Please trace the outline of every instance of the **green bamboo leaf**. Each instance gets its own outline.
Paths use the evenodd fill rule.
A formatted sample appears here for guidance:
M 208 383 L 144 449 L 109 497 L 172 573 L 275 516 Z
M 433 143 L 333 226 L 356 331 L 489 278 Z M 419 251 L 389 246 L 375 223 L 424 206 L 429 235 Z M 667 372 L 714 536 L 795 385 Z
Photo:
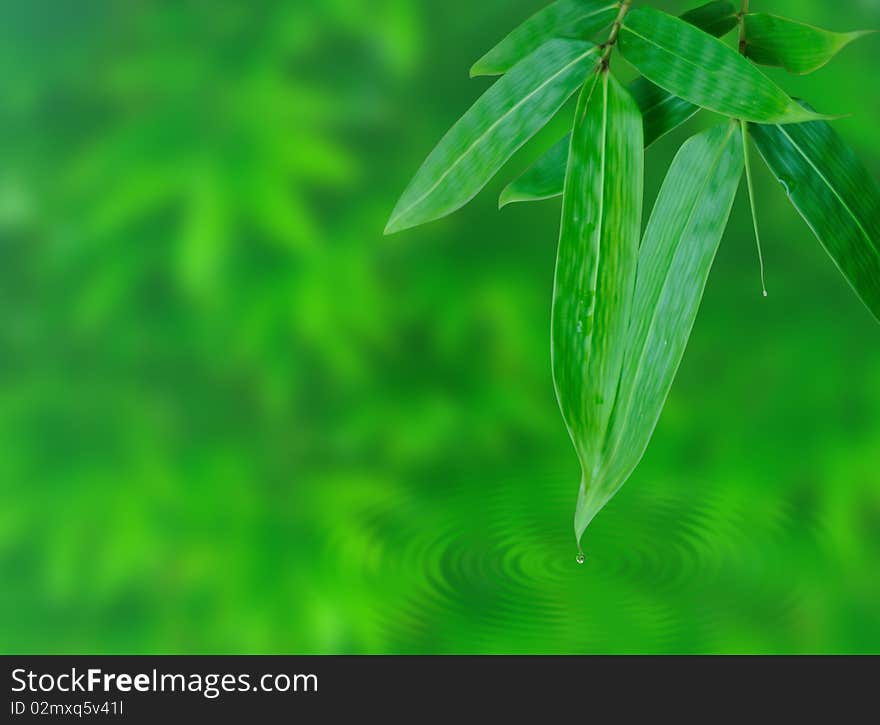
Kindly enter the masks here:
M 639 253 L 637 276 L 625 355 L 610 432 L 603 452 L 604 461 L 599 473 L 582 488 L 576 514 L 576 532 L 579 539 L 594 516 L 621 487 L 642 458 L 655 429 L 689 339 L 703 295 L 708 276 L 731 211 L 743 166 L 742 143 L 735 122 L 705 132 L 685 142 L 670 167 L 649 221 Z
M 643 184 L 644 158 L 641 117 L 636 103 L 605 68 L 588 81 L 579 99 L 569 152 L 553 300 L 551 341 L 553 377 L 559 405 L 582 466 L 584 480 L 591 483 L 602 464 L 602 454 L 614 405 L 624 357 L 638 254 Z
M 762 156 L 774 174 L 784 187 L 791 201 L 852 287 L 876 318 L 880 321 L 880 188 L 868 170 L 827 122 L 813 122 L 796 126 L 750 125 L 749 130 Z
M 499 209 L 511 203 L 537 201 L 561 196 L 563 190 L 570 138 L 569 133 L 555 144 L 521 175 L 504 189 L 499 198 Z M 642 114 L 644 139 L 646 148 L 694 116 L 700 109 L 696 106 L 672 95 L 643 78 L 638 78 L 629 85 L 629 91 L 639 107 Z
M 554 39 L 545 44 L 495 83 L 450 130 L 428 157 L 397 203 L 385 232 L 392 233 L 449 215 L 472 199 L 519 148 L 547 123 L 577 89 L 596 60 L 597 47 L 585 41 Z
M 681 19 L 695 26 L 716 37 L 722 37 L 735 28 L 738 23 L 738 17 L 737 8 L 728 0 L 716 0 L 682 14 Z
M 797 123 L 824 117 L 803 108 L 745 58 L 719 40 L 684 21 L 652 8 L 642 7 L 629 12 L 625 19 L 618 41 L 622 54 L 642 75 L 671 93 L 699 106 L 730 117 L 765 123 Z
M 644 77 L 640 77 L 634 80 L 629 86 L 629 90 L 639 106 L 643 117 L 644 132 L 646 148 L 690 119 L 699 111 L 699 107 L 669 93 Z
M 572 38 L 587 39 L 614 21 L 619 8 L 619 3 L 611 0 L 559 0 L 539 11 L 518 27 L 472 66 L 470 73 L 471 77 L 500 75 L 505 73 L 551 38 Z
M 514 203 L 536 201 L 558 197 L 563 193 L 571 134 L 568 133 L 552 146 L 518 177 L 503 189 L 499 198 L 499 208 Z
M 536 201 L 560 196 L 563 189 L 570 135 L 566 135 L 502 191 L 499 200 L 499 208 L 511 203 Z M 634 80 L 629 86 L 630 93 L 639 105 L 643 118 L 645 144 L 646 148 L 693 117 L 700 109 L 696 106 L 671 94 L 642 77 Z M 682 19 L 715 35 L 722 36 L 737 26 L 737 10 L 729 0 L 717 0 L 683 14 Z
M 763 13 L 751 13 L 744 16 L 747 56 L 756 62 L 764 65 L 781 67 L 793 73 L 800 74 L 810 73 L 824 66 L 845 47 L 855 40 L 876 31 L 860 31 L 845 33 L 837 33 L 781 17 Z

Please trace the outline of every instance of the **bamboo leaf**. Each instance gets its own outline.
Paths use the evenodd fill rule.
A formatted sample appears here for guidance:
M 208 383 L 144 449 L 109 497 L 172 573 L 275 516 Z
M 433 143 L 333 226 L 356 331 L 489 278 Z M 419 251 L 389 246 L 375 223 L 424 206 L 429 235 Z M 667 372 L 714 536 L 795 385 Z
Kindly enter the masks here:
M 646 148 L 690 119 L 700 110 L 698 106 L 692 104 L 667 92 L 644 77 L 640 77 L 634 80 L 629 86 L 629 90 L 639 106 L 643 117 L 644 132 Z
M 551 38 L 575 38 L 586 39 L 613 23 L 620 4 L 611 0 L 559 0 L 537 12 L 513 31 L 473 65 L 470 71 L 470 77 L 500 75 L 505 73 Z
M 716 37 L 722 37 L 735 28 L 738 23 L 737 8 L 728 0 L 716 0 L 682 14 L 681 19 Z
M 750 125 L 749 130 L 762 156 L 774 174 L 784 187 L 791 201 L 858 295 L 879 321 L 880 319 L 880 189 L 871 174 L 854 153 L 827 123 L 819 121 L 796 126 Z
M 576 531 L 579 538 L 594 516 L 621 487 L 642 458 L 655 429 L 689 339 L 715 255 L 728 220 L 743 168 L 741 137 L 734 122 L 705 132 L 685 142 L 671 165 L 654 208 L 640 248 L 631 319 L 626 337 L 627 348 L 602 470 L 581 492 L 576 515 Z
M 570 138 L 569 133 L 555 144 L 517 178 L 505 187 L 499 198 L 499 209 L 511 203 L 538 201 L 560 196 L 563 190 Z M 629 91 L 639 107 L 642 114 L 644 139 L 646 148 L 694 116 L 701 109 L 672 95 L 643 78 L 639 78 L 629 85 Z
M 560 196 L 563 191 L 570 133 L 555 144 L 521 175 L 503 190 L 499 198 L 499 209 L 511 203 L 537 201 Z M 642 114 L 644 139 L 646 148 L 694 116 L 700 108 L 670 94 L 643 78 L 639 78 L 629 85 L 629 91 L 639 107 Z
M 747 56 L 758 63 L 770 66 L 778 66 L 797 74 L 806 74 L 822 68 L 850 43 L 875 31 L 860 31 L 845 33 L 837 33 L 781 17 L 763 13 L 751 13 L 744 16 Z
M 571 135 L 570 132 L 553 145 L 517 178 L 505 187 L 499 196 L 499 209 L 512 203 L 536 201 L 558 197 L 563 193 Z
M 551 341 L 553 378 L 560 407 L 583 469 L 584 485 L 591 485 L 602 464 L 602 454 L 614 405 L 624 357 L 638 253 L 643 185 L 644 158 L 641 117 L 637 105 L 605 68 L 588 81 L 579 99 L 569 152 L 553 301 Z
M 561 196 L 563 188 L 570 136 L 567 135 L 553 146 L 520 176 L 503 190 L 499 199 L 499 208 L 511 203 L 535 201 Z M 644 78 L 637 78 L 629 86 L 630 93 L 639 106 L 643 117 L 644 135 L 646 148 L 693 117 L 700 109 L 696 106 L 667 92 Z M 737 10 L 729 0 L 717 0 L 683 14 L 682 19 L 715 35 L 723 36 L 737 25 Z
M 642 7 L 629 12 L 621 29 L 619 40 L 621 53 L 642 75 L 671 93 L 699 106 L 730 117 L 765 123 L 797 123 L 824 117 L 803 108 L 745 58 L 719 40 L 682 20 L 652 8 Z
M 397 203 L 385 232 L 392 233 L 448 215 L 471 200 L 514 153 L 548 121 L 577 89 L 596 60 L 597 47 L 584 41 L 555 39 L 548 42 L 496 82 L 450 130 L 428 157 Z

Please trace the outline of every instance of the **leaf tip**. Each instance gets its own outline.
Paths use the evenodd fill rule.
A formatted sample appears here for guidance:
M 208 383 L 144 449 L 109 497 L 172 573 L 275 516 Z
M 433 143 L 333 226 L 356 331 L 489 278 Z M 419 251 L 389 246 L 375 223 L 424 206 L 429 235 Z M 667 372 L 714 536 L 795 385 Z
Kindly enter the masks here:
M 795 102 L 790 108 L 789 112 L 785 114 L 784 119 L 776 123 L 779 125 L 796 124 L 820 121 L 830 122 L 843 119 L 851 116 L 851 114 L 824 114 L 805 107 Z
M 880 29 L 865 29 L 863 30 L 854 31 L 848 34 L 851 42 L 852 42 L 861 38 L 876 34 L 880 31 Z
M 399 218 L 392 215 L 385 227 L 383 234 L 386 236 L 392 235 L 400 231 L 404 228 L 399 222 Z
M 490 63 L 486 63 L 485 59 L 482 58 L 473 64 L 469 70 L 469 77 L 472 79 L 479 77 L 483 77 L 498 76 L 503 74 L 503 71 L 497 68 L 493 67 Z

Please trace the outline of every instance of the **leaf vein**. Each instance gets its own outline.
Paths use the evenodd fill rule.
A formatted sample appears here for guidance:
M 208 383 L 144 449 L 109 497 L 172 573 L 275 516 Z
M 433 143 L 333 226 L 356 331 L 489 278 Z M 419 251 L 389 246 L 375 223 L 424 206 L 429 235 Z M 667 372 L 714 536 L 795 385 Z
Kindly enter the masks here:
M 801 147 L 781 125 L 776 126 L 798 152 L 816 172 L 820 178 L 840 202 L 843 207 L 853 220 L 868 243 L 868 246 L 876 251 L 878 251 L 870 236 L 865 229 L 859 218 L 843 198 L 834 185 L 833 185 Z
M 594 47 L 567 64 L 548 78 L 519 101 L 501 116 L 490 126 L 455 160 L 429 189 L 407 207 L 394 216 L 389 224 L 392 224 L 413 210 L 434 192 L 457 166 L 481 144 L 485 141 L 490 134 L 506 119 L 538 93 L 560 76 L 592 54 L 596 52 L 598 48 Z

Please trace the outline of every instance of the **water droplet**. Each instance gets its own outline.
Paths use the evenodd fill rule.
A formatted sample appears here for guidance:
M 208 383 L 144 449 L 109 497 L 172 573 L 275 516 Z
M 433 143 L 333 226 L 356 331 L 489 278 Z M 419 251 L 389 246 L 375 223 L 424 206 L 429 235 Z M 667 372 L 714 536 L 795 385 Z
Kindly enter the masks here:
M 763 295 L 765 298 L 768 297 L 768 293 L 766 289 L 763 291 Z
M 583 331 L 583 327 L 584 327 L 583 323 L 584 322 L 579 320 L 577 324 L 577 333 L 582 335 Z
M 585 556 L 583 552 L 578 552 L 576 559 L 577 564 L 582 565 L 584 564 L 585 560 Z

